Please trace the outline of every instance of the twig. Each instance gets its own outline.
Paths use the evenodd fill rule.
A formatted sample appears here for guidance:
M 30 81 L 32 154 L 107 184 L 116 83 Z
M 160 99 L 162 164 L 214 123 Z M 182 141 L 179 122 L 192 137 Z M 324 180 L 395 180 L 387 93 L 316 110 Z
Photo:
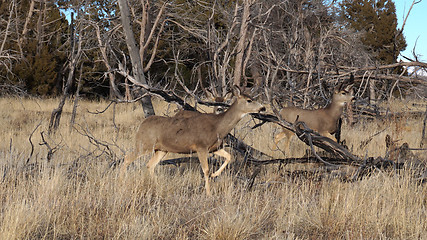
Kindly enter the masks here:
M 385 129 L 379 131 L 373 135 L 368 138 L 368 139 L 361 142 L 359 146 L 360 150 L 361 149 L 367 145 L 371 140 L 372 142 L 373 137 L 374 137 L 385 131 L 385 130 L 389 128 L 388 127 L 384 128 Z
M 46 145 L 47 149 L 48 149 L 47 158 L 47 162 L 51 162 L 49 161 L 51 160 L 53 155 L 56 151 L 56 149 L 58 145 L 53 148 L 49 145 L 49 143 L 45 140 L 44 135 L 44 131 L 43 131 L 39 134 L 41 134 L 42 141 L 43 142 L 38 145 Z
M 402 34 L 407 20 L 412 9 L 414 5 L 419 3 L 423 0 L 413 0 L 413 1 L 410 7 L 402 24 L 402 26 L 395 38 L 400 37 L 398 36 Z
M 248 187 L 249 192 L 252 188 L 254 184 L 255 180 L 255 179 L 260 172 L 261 170 L 262 169 L 258 166 L 259 167 L 256 167 L 253 173 L 250 178 L 250 181 Z
M 34 152 L 34 146 L 32 142 L 32 137 L 34 133 L 41 125 L 42 121 L 41 120 L 32 132 L 29 137 L 29 141 L 31 146 L 31 151 L 29 156 L 27 160 L 26 159 L 26 164 L 28 164 Z
M 88 113 L 93 114 L 101 114 L 108 110 L 108 109 L 112 104 L 116 102 L 115 100 L 114 100 L 110 102 L 105 109 L 100 111 L 98 110 L 95 111 L 97 112 L 92 112 L 88 110 L 87 109 Z

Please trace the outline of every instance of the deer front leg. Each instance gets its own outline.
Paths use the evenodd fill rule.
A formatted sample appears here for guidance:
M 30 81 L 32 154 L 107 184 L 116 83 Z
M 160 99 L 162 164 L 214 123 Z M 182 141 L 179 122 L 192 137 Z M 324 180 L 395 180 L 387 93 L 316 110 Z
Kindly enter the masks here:
M 206 149 L 198 149 L 197 152 L 200 164 L 204 175 L 206 192 L 207 196 L 211 196 L 212 195 L 210 190 L 209 179 L 209 167 L 207 158 L 208 156 L 208 150 Z
M 276 135 L 274 139 L 276 146 L 276 148 L 278 148 L 278 144 L 282 139 L 286 137 L 285 144 L 285 151 L 288 152 L 289 152 L 289 148 L 291 140 L 294 134 L 292 131 L 285 129 L 283 129 L 283 131 Z
M 223 171 L 230 161 L 231 159 L 231 155 L 223 149 L 221 149 L 216 151 L 215 150 L 214 154 L 220 156 L 220 157 L 224 157 L 226 160 L 224 162 L 216 172 L 211 175 L 211 177 L 216 177 L 220 175 L 222 171 Z
M 119 178 L 121 179 L 123 178 L 128 166 L 133 162 L 141 155 L 140 146 L 138 145 L 136 145 L 136 147 L 134 151 L 125 155 L 124 161 L 120 170 Z

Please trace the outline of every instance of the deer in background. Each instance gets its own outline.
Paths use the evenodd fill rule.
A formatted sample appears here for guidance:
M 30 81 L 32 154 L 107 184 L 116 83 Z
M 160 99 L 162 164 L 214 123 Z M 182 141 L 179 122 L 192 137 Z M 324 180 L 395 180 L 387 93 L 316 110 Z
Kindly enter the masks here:
M 208 90 L 206 90 L 206 96 L 208 100 L 217 103 L 225 103 L 229 104 L 232 99 L 233 92 L 229 92 L 224 96 L 217 96 Z M 200 112 L 187 110 L 179 110 L 175 115 L 175 117 L 192 117 L 198 114 L 202 114 Z M 219 114 L 225 111 L 226 108 L 223 106 L 214 106 L 213 110 L 213 114 Z
M 128 165 L 144 154 L 154 151 L 154 154 L 148 162 L 146 166 L 152 176 L 154 175 L 154 168 L 168 152 L 188 154 L 189 153 L 197 153 L 203 171 L 205 182 L 205 186 L 207 195 L 211 195 L 209 182 L 209 178 L 218 176 L 224 169 L 231 160 L 228 153 L 228 157 L 216 172 L 209 176 L 209 167 L 207 157 L 210 152 L 222 156 L 225 151 L 220 149 L 222 142 L 225 137 L 246 114 L 265 111 L 265 107 L 260 104 L 241 92 L 239 87 L 234 87 L 233 92 L 236 99 L 227 111 L 219 114 L 198 113 L 191 116 L 182 117 L 178 116 L 171 117 L 157 116 L 151 116 L 147 118 L 141 123 L 136 135 L 134 151 L 127 155 L 122 166 L 120 175 L 122 176 L 126 170 Z
M 231 102 L 233 94 L 232 92 L 228 92 L 224 95 L 226 96 L 218 96 L 208 90 L 206 90 L 206 94 L 208 99 L 216 103 L 225 103 L 229 104 Z M 219 114 L 225 111 L 227 109 L 223 106 L 215 106 L 213 112 L 215 114 Z
M 338 122 L 343 112 L 343 109 L 346 103 L 350 103 L 354 98 L 352 88 L 353 83 L 344 88 L 341 83 L 334 91 L 331 102 L 324 108 L 314 110 L 310 110 L 293 107 L 285 107 L 279 113 L 282 119 L 294 124 L 298 117 L 298 120 L 306 123 L 309 128 L 316 131 L 323 136 L 330 138 L 336 142 L 336 138 L 332 135 L 337 131 Z M 285 147 L 287 152 L 289 149 L 289 145 L 294 133 L 287 129 L 283 128 L 283 131 L 276 135 L 274 139 L 276 146 L 278 146 L 279 141 L 286 137 Z M 352 82 L 354 78 L 352 74 L 349 81 Z

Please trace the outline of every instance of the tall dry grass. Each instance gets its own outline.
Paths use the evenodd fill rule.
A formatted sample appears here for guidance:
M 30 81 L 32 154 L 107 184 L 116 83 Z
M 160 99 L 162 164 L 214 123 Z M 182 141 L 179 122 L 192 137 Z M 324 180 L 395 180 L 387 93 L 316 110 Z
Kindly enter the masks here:
M 199 163 L 183 164 L 179 166 L 157 166 L 157 178 L 152 179 L 146 174 L 143 158 L 130 166 L 124 179 L 119 182 L 117 169 L 111 166 L 127 151 L 133 148 L 132 141 L 143 114 L 139 104 L 121 104 L 101 114 L 88 113 L 104 109 L 108 103 L 84 101 L 80 103 L 75 129 L 70 131 L 69 125 L 71 106 L 68 102 L 58 131 L 50 136 L 44 134 L 46 142 L 55 150 L 51 160 L 47 161 L 48 146 L 38 144 L 43 142 L 41 132 L 46 133 L 51 110 L 57 106 L 57 99 L 34 99 L 0 98 L 1 117 L 0 176 L 0 239 L 204 239 L 427 239 L 427 186 L 413 180 L 411 171 L 388 172 L 379 170 L 359 181 L 345 182 L 337 179 L 299 178 L 283 177 L 283 173 L 296 166 L 289 165 L 280 169 L 276 165 L 264 166 L 251 191 L 247 187 L 251 169 L 244 171 L 227 170 L 212 183 L 214 197 L 205 197 Z M 387 133 L 416 148 L 419 143 L 422 120 L 409 118 L 387 121 L 366 121 L 351 127 L 344 126 L 343 135 L 352 151 L 358 155 L 385 156 L 384 138 Z M 281 130 L 269 123 L 253 131 L 248 127 L 254 124 L 248 116 L 233 131 L 239 138 L 272 156 L 283 157 L 283 153 L 274 146 L 272 135 Z M 175 108 L 155 100 L 156 113 L 172 115 Z M 290 155 L 304 155 L 306 147 L 293 140 Z M 384 132 L 375 136 L 365 147 L 359 147 L 360 143 L 385 128 Z M 34 146 L 34 152 L 28 164 L 26 163 L 31 151 L 30 136 Z

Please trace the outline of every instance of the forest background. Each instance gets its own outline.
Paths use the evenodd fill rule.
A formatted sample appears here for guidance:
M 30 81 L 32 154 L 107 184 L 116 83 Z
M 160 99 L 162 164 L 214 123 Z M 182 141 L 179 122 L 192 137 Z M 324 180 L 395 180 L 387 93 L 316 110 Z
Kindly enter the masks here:
M 139 87 L 127 76 L 133 76 L 136 81 L 154 87 L 173 91 L 181 95 L 190 93 L 199 96 L 209 89 L 217 95 L 225 95 L 232 85 L 254 87 L 263 93 L 266 89 L 277 99 L 309 107 L 312 102 L 325 101 L 328 86 L 335 85 L 351 73 L 355 74 L 356 86 L 366 80 L 368 90 L 359 96 L 372 102 L 377 100 L 410 95 L 423 96 L 419 85 L 425 85 L 425 78 L 416 74 L 426 64 L 419 62 L 416 56 L 406 56 L 409 62 L 404 63 L 398 62 L 399 53 L 407 47 L 402 28 L 398 28 L 394 1 L 383 0 L 303 1 L 77 1 L 44 1 L 40 0 L 22 1 L 2 1 L 0 3 L 0 41 L 0 73 L 1 94 L 48 96 L 75 93 L 88 98 L 130 99 L 139 96 Z M 64 12 L 73 12 L 71 23 L 67 22 Z M 412 76 L 405 70 L 407 66 L 416 66 Z M 130 20 L 128 24 L 131 31 L 126 32 L 126 19 Z M 415 0 L 411 7 L 418 7 Z

